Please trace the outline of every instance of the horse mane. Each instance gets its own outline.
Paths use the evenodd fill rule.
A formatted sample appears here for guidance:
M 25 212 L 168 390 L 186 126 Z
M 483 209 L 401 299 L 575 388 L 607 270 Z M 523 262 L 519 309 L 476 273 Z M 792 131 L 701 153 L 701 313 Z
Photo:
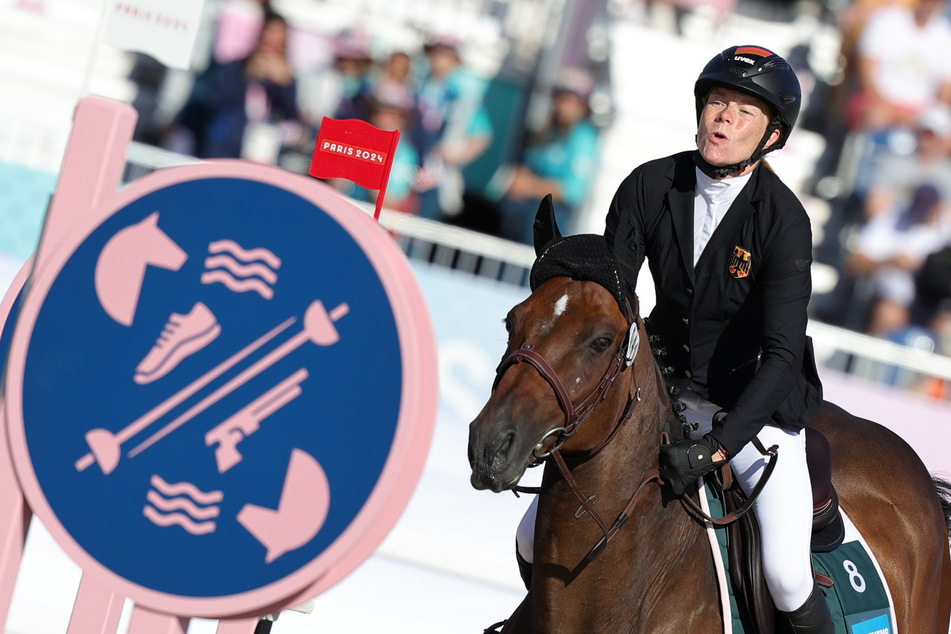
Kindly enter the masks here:
M 949 535 L 951 537 L 951 482 L 938 476 L 932 475 L 932 479 L 937 490 Z

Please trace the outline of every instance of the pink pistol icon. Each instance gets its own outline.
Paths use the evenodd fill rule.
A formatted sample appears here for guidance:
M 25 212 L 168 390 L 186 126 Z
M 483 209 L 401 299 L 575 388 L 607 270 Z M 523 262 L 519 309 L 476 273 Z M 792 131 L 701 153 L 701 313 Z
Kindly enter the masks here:
M 242 460 L 242 455 L 237 449 L 238 443 L 259 429 L 260 422 L 283 407 L 302 393 L 300 385 L 309 375 L 306 369 L 301 368 L 211 430 L 205 436 L 206 445 L 211 446 L 217 444 L 215 454 L 219 472 L 224 473 Z

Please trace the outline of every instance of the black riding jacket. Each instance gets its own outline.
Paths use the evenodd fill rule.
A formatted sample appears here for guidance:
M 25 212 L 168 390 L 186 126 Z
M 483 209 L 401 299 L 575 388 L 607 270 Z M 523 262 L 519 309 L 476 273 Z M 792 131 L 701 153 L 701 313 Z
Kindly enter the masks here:
M 797 431 L 811 422 L 821 405 L 822 393 L 810 339 L 806 337 L 807 307 L 811 292 L 811 223 L 801 203 L 770 169 L 760 164 L 715 230 L 698 261 L 693 265 L 694 204 L 696 175 L 691 151 L 645 163 L 633 171 L 620 185 L 607 215 L 605 237 L 614 249 L 629 295 L 633 297 L 637 276 L 646 255 L 654 282 L 657 301 L 648 321 L 651 334 L 658 335 L 667 354 L 661 362 L 673 368 L 675 377 L 690 378 L 697 393 L 726 410 L 727 414 L 711 433 L 733 456 L 767 423 Z

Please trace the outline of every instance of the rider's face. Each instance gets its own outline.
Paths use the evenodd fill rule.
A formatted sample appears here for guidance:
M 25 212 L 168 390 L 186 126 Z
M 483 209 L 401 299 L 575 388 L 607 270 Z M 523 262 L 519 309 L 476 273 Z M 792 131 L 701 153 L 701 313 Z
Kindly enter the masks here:
M 709 92 L 701 114 L 697 137 L 698 148 L 703 158 L 712 165 L 720 167 L 739 163 L 749 158 L 757 148 L 768 126 L 770 118 L 766 104 L 758 98 L 728 88 L 718 87 Z M 770 137 L 767 147 L 775 143 L 781 133 L 776 129 Z

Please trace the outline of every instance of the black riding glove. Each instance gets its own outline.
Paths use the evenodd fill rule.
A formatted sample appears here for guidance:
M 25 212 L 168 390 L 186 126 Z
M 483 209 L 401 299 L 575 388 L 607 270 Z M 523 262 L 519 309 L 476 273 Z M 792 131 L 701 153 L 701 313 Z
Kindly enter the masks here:
M 714 454 L 721 450 L 721 444 L 714 438 L 708 434 L 697 440 L 684 440 L 660 446 L 659 467 L 659 472 L 662 479 L 671 486 L 675 495 L 682 495 L 686 487 L 700 477 L 716 469 L 724 463 L 713 461 Z

